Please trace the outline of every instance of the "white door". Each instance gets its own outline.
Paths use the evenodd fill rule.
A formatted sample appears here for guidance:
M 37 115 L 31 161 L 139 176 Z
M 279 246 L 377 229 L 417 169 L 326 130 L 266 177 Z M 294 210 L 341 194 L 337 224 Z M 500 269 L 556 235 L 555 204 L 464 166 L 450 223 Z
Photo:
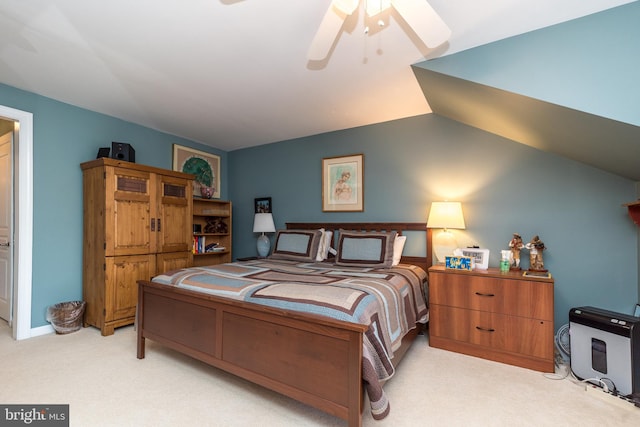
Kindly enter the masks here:
M 0 136 L 0 318 L 4 319 L 11 323 L 12 280 L 13 272 L 13 251 L 12 244 L 13 224 L 12 220 L 13 204 L 13 196 L 12 192 L 13 186 L 13 163 L 11 154 L 12 152 L 12 131 Z

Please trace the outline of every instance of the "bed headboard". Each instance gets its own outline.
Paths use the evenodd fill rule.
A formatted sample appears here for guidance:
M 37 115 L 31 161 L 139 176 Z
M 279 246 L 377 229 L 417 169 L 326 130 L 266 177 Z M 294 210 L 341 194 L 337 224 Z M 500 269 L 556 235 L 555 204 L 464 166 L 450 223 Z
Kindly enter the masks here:
M 425 239 L 426 257 L 418 256 L 402 256 L 401 262 L 404 263 L 418 265 L 427 271 L 432 264 L 432 260 L 431 229 L 426 228 L 426 223 L 410 222 L 353 222 L 331 223 L 312 223 L 286 222 L 286 229 L 316 229 L 323 228 L 329 231 L 333 231 L 335 237 L 340 229 L 352 231 L 396 231 L 400 236 L 406 231 L 419 231 L 425 233 Z

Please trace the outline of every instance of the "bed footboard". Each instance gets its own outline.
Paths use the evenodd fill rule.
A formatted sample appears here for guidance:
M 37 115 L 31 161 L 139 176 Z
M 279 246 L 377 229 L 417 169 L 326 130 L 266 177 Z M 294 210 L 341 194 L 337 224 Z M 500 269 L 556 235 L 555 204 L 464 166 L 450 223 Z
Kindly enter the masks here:
M 145 358 L 145 339 L 147 338 L 216 367 L 348 421 L 349 426 L 360 426 L 362 422 L 363 399 L 362 370 L 363 335 L 367 326 L 247 304 L 242 302 L 225 300 L 212 296 L 193 293 L 187 290 L 173 288 L 147 281 L 140 281 L 138 299 L 137 358 Z

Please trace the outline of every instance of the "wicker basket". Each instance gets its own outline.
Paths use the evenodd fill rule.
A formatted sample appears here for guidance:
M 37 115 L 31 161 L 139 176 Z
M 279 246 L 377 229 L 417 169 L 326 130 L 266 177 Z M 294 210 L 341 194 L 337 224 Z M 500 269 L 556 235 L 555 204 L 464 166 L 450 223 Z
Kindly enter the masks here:
M 66 334 L 74 332 L 81 328 L 83 321 L 83 317 L 86 305 L 86 301 L 72 301 L 55 304 L 49 307 L 48 306 L 46 320 L 50 322 L 57 334 Z

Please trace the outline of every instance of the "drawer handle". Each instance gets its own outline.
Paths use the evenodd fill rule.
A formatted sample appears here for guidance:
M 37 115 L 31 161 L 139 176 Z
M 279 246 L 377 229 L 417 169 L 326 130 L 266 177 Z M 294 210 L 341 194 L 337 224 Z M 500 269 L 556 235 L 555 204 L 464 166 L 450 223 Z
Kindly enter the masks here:
M 494 294 L 487 294 L 479 292 L 475 292 L 476 295 L 486 297 L 493 297 L 496 295 Z
M 496 329 L 490 328 L 485 328 L 478 326 L 476 326 L 476 329 L 481 331 L 490 332 L 494 332 L 495 330 Z

